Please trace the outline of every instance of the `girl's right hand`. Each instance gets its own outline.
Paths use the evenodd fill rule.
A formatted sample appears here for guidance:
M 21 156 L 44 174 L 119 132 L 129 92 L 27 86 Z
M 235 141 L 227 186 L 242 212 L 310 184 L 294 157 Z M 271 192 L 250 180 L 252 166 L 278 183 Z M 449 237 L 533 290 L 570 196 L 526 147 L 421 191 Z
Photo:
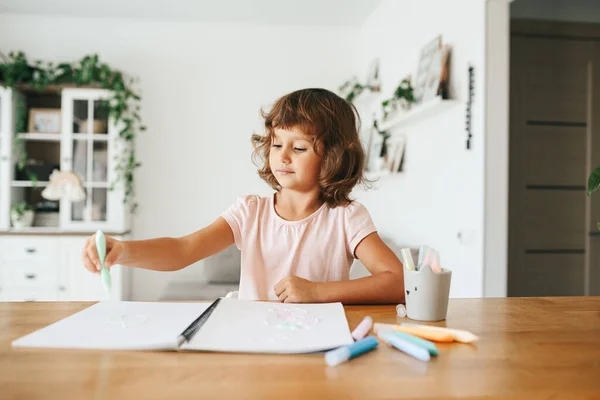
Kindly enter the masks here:
M 106 243 L 105 267 L 108 268 L 115 264 L 119 264 L 126 259 L 126 248 L 125 243 L 111 237 L 105 235 Z M 82 258 L 85 268 L 94 273 L 99 273 L 101 267 L 95 243 L 95 234 L 88 238 L 87 238 L 83 247 Z

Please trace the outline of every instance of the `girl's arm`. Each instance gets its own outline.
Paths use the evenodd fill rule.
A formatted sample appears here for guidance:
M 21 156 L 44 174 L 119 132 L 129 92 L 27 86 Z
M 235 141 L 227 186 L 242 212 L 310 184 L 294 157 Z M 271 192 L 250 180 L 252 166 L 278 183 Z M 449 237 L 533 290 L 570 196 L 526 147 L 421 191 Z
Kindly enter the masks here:
M 358 245 L 355 250 L 356 257 L 362 262 L 372 275 L 368 277 L 346 281 L 316 283 L 316 296 L 319 302 L 337 302 L 357 304 L 380 303 L 404 303 L 405 299 L 404 293 L 403 266 L 401 262 L 395 254 L 382 240 L 376 232 L 364 238 Z
M 111 251 L 107 251 L 106 262 L 107 266 L 114 264 L 137 267 L 145 269 L 161 271 L 173 271 L 181 269 L 198 261 L 222 251 L 234 243 L 233 233 L 229 225 L 223 217 L 219 217 L 214 222 L 202 229 L 183 237 L 175 238 L 166 237 L 153 239 L 107 243 Z M 93 239 L 88 239 L 87 252 L 84 256 L 88 256 L 93 264 L 99 264 Z

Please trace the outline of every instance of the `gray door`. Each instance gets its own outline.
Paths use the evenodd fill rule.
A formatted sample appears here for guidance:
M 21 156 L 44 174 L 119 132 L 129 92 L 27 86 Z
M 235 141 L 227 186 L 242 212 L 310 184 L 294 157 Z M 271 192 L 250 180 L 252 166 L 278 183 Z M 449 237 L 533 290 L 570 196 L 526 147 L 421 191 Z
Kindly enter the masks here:
M 509 228 L 509 269 L 508 296 L 552 296 L 593 294 L 598 291 L 597 264 L 593 261 L 600 256 L 600 237 L 594 238 L 596 221 L 600 221 L 600 193 L 586 197 L 587 178 L 592 166 L 600 163 L 599 141 L 593 141 L 594 131 L 593 120 L 600 121 L 596 99 L 600 98 L 600 73 L 598 51 L 600 43 L 593 40 L 529 35 L 511 35 L 510 161 Z

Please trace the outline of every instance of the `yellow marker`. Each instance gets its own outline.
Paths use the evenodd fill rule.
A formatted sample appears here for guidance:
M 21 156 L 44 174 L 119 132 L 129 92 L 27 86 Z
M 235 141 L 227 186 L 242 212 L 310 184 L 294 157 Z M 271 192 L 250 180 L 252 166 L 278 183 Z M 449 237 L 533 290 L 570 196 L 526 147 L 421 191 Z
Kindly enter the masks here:
M 429 340 L 437 342 L 455 342 L 470 343 L 478 340 L 478 337 L 467 331 L 447 328 L 413 324 L 402 324 L 404 325 L 389 324 L 375 323 L 373 329 L 376 334 L 379 330 L 391 329 L 396 330 Z
M 404 265 L 404 268 L 408 270 L 415 271 L 415 267 L 410 248 L 402 248 L 401 251 L 402 260 L 401 260 Z

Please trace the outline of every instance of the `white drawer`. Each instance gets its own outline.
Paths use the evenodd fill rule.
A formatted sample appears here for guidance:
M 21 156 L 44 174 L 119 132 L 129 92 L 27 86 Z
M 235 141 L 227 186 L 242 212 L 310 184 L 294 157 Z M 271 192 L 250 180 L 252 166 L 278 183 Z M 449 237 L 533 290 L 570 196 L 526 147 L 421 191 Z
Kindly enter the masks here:
M 49 260 L 48 262 L 36 261 L 17 261 L 7 260 L 0 263 L 0 281 L 3 287 L 20 287 L 24 288 L 41 287 L 56 287 L 58 282 L 57 275 L 58 271 L 55 260 Z
M 16 288 L 5 289 L 7 288 L 0 288 L 0 300 L 7 302 L 16 302 L 39 301 L 58 301 L 58 290 L 54 289 Z
M 58 248 L 60 244 L 58 238 L 48 237 L 37 237 L 23 236 L 21 237 L 5 237 L 2 241 L 2 248 L 0 252 L 0 259 L 25 261 L 32 260 L 50 260 L 54 263 L 59 253 Z

